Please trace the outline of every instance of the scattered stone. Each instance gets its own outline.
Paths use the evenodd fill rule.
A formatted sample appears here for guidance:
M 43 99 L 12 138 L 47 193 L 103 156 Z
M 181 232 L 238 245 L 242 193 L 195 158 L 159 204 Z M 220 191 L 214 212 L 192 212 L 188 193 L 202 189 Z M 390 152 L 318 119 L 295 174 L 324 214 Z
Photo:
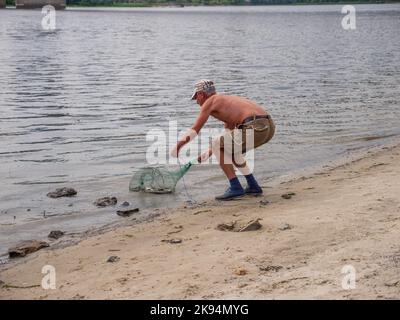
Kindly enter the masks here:
M 8 252 L 10 258 L 22 257 L 26 256 L 26 255 L 34 252 L 46 247 L 49 247 L 49 244 L 47 242 L 34 240 L 28 240 L 30 241 L 25 241 L 21 242 L 14 247 L 9 249 Z
M 400 280 L 396 280 L 398 281 L 394 281 L 385 283 L 385 286 L 392 287 L 400 286 Z
M 181 232 L 183 230 L 183 226 L 181 225 L 177 226 L 176 226 L 173 228 L 177 230 L 175 230 L 167 233 L 168 234 L 172 234 Z
M 72 207 L 73 206 L 72 202 L 71 204 L 68 204 L 68 207 Z
M 126 207 L 130 206 L 130 203 L 126 201 L 124 201 L 121 205 L 121 206 Z
M 261 228 L 263 226 L 258 221 L 262 219 L 255 219 L 257 220 L 253 220 L 249 222 L 248 223 L 248 224 L 242 227 L 238 232 L 255 231 Z
M 104 207 L 113 205 L 117 204 L 117 198 L 115 197 L 105 197 L 97 199 L 94 203 L 97 207 Z
M 223 223 L 218 225 L 217 228 L 218 230 L 223 231 L 234 231 L 234 229 L 236 225 L 236 223 L 238 222 L 234 221 L 227 224 Z
M 270 271 L 277 272 L 284 267 L 280 266 L 280 265 L 275 266 L 273 265 L 269 265 L 267 266 L 259 266 L 259 270 L 261 271 L 268 272 Z
M 69 197 L 73 196 L 77 194 L 77 192 L 76 190 L 72 188 L 68 188 L 64 187 L 65 188 L 59 188 L 57 189 L 53 192 L 49 192 L 47 195 L 48 197 L 53 198 L 65 197 Z
M 133 214 L 139 212 L 139 208 L 135 208 L 133 209 L 123 210 L 119 210 L 117 211 L 117 215 L 123 217 L 128 217 Z
M 296 194 L 294 192 L 291 192 L 281 195 L 282 198 L 287 199 L 292 199 L 290 198 Z
M 269 201 L 267 200 L 261 200 L 260 199 L 259 204 L 263 206 L 264 205 L 270 204 L 269 203 Z
M 61 238 L 64 234 L 65 233 L 59 230 L 54 230 L 56 231 L 51 231 L 48 236 L 48 238 L 57 240 L 57 239 Z
M 110 256 L 107 261 L 107 262 L 112 263 L 114 263 L 120 261 L 120 257 L 116 256 Z
M 217 226 L 217 230 L 224 231 L 240 232 L 251 231 L 255 231 L 261 228 L 263 226 L 258 221 L 262 219 L 258 219 L 243 223 L 244 222 L 239 223 L 236 221 L 231 222 L 227 224 L 223 223 Z
M 202 210 L 194 212 L 193 215 L 196 215 L 200 213 L 211 212 L 211 209 L 206 209 L 208 210 Z
M 29 208 L 28 207 L 27 212 L 30 212 L 32 210 Z
M 286 223 L 285 223 L 281 225 L 278 229 L 282 231 L 287 230 L 293 229 L 292 228 L 292 226 Z
M 242 276 L 247 274 L 248 272 L 247 270 L 243 268 L 240 268 L 236 270 L 235 271 L 234 273 L 239 276 Z
M 173 244 L 177 244 L 182 243 L 182 239 L 165 239 L 160 241 L 163 242 Z

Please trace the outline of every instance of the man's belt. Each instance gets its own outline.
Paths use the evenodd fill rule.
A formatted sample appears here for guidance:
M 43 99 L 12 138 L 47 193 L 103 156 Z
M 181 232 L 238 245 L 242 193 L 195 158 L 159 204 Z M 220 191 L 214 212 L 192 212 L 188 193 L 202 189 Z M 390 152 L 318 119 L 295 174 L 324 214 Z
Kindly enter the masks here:
M 236 127 L 239 129 L 248 122 L 253 121 L 257 119 L 270 119 L 270 115 L 253 115 L 255 116 L 250 116 L 244 119 L 241 124 L 240 124 Z

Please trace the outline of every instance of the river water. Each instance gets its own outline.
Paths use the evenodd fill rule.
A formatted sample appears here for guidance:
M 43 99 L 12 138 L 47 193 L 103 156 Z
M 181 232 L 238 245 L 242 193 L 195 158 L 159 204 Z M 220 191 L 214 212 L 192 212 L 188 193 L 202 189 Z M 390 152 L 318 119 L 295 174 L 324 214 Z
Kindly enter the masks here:
M 135 170 L 146 165 L 146 151 L 151 143 L 145 139 L 151 129 L 167 130 L 171 121 L 177 121 L 179 128 L 190 128 L 200 108 L 190 98 L 194 83 L 200 78 L 214 79 L 218 92 L 246 96 L 267 108 L 277 124 L 276 135 L 270 143 L 256 151 L 255 174 L 266 185 L 283 176 L 343 158 L 360 151 L 387 143 L 400 135 L 400 110 L 399 95 L 400 73 L 400 5 L 356 5 L 356 30 L 343 30 L 341 22 L 344 16 L 339 5 L 183 8 L 131 9 L 70 9 L 57 13 L 55 31 L 42 30 L 41 21 L 43 16 L 40 10 L 0 9 L 0 178 L 0 253 L 17 240 L 45 237 L 51 229 L 77 231 L 111 222 L 119 218 L 113 209 L 96 209 L 91 202 L 100 196 L 116 195 L 120 201 L 126 200 L 142 208 L 172 207 L 188 198 L 180 182 L 174 195 L 139 195 L 128 192 L 129 179 Z M 198 200 L 212 197 L 225 189 L 226 182 L 217 165 L 205 165 L 193 168 L 184 178 L 190 195 Z M 54 200 L 46 197 L 47 192 L 63 186 L 75 187 L 79 192 L 75 198 Z M 221 124 L 211 119 L 205 128 L 220 128 Z

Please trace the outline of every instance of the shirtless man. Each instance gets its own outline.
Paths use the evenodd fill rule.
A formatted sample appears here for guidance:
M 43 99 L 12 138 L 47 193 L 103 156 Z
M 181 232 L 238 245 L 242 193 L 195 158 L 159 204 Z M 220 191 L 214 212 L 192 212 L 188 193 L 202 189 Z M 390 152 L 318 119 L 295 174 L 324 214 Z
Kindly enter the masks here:
M 217 94 L 213 82 L 209 80 L 202 80 L 195 84 L 195 91 L 192 96 L 192 100 L 196 100 L 201 108 L 200 112 L 193 126 L 178 142 L 171 154 L 177 157 L 181 148 L 198 134 L 210 116 L 224 122 L 226 130 L 224 134 L 214 139 L 211 148 L 196 159 L 200 163 L 213 154 L 216 156 L 223 171 L 229 180 L 230 186 L 223 195 L 216 197 L 217 200 L 229 200 L 241 197 L 245 195 L 261 195 L 263 191 L 257 182 L 247 165 L 242 154 L 250 150 L 268 142 L 273 136 L 275 131 L 275 125 L 271 118 L 264 109 L 255 103 L 242 97 Z M 235 173 L 234 165 L 246 178 L 248 185 L 246 189 L 243 189 Z

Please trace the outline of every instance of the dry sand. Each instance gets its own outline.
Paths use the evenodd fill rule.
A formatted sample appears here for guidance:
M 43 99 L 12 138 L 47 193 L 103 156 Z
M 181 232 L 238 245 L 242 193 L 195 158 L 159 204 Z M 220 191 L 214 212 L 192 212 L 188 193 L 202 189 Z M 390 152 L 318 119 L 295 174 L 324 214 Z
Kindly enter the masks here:
M 197 208 L 180 208 L 142 224 L 124 227 L 88 238 L 75 245 L 59 249 L 44 249 L 15 264 L 3 267 L 0 277 L 4 284 L 0 290 L 1 299 L 209 299 L 331 299 L 400 298 L 400 178 L 400 147 L 393 147 L 340 167 L 271 188 L 264 188 L 265 196 L 224 203 L 210 201 Z M 242 232 L 221 231 L 216 229 L 218 224 L 234 221 L 248 221 L 259 217 L 263 228 L 256 231 Z M 56 271 L 56 290 L 45 290 L 40 286 L 43 276 L 41 272 L 44 265 L 53 265 Z M 342 289 L 342 267 L 352 265 L 356 272 L 356 285 L 353 290 Z M 110 256 L 117 256 L 121 259 L 115 263 L 106 262 Z M 280 196 L 289 192 L 296 193 L 289 200 Z M 181 240 L 181 243 L 167 243 L 171 239 Z M 291 228 L 281 228 L 287 223 Z M 261 205 L 266 199 L 270 203 Z

